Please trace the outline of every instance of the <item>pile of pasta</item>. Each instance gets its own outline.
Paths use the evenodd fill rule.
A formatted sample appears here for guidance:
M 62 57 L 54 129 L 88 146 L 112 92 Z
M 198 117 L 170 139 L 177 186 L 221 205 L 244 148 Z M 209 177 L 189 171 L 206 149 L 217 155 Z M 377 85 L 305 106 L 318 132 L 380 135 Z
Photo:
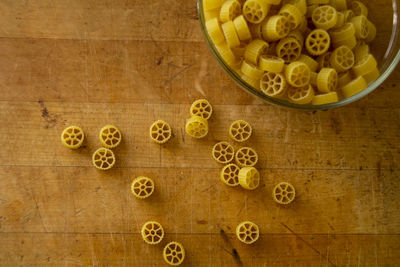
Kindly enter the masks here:
M 246 83 L 270 97 L 285 99 L 297 104 L 307 104 L 320 105 L 336 102 L 340 99 L 350 97 L 367 88 L 368 84 L 376 80 L 380 75 L 376 59 L 370 52 L 369 43 L 375 39 L 377 30 L 373 23 L 368 19 L 368 9 L 361 1 L 332 0 L 203 0 L 205 23 L 207 31 L 216 49 L 227 65 L 237 72 Z

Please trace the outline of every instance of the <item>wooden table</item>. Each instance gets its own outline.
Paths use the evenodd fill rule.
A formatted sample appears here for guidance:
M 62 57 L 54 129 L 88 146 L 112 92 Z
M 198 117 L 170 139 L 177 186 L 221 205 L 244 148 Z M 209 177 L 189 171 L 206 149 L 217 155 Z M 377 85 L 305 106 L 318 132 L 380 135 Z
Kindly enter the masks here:
M 400 263 L 400 109 L 399 70 L 380 88 L 366 98 L 347 107 L 325 112 L 304 112 L 285 109 L 263 103 L 240 90 L 220 68 L 207 49 L 201 33 L 194 0 L 157 0 L 153 1 L 115 0 L 51 0 L 21 1 L 3 0 L 0 4 L 0 179 L 0 266 L 163 266 L 162 248 L 169 241 L 176 240 L 183 244 L 188 253 L 183 266 L 392 266 Z M 246 119 L 254 127 L 254 134 L 248 144 L 259 152 L 259 167 L 262 177 L 261 187 L 253 192 L 224 186 L 218 179 L 220 167 L 212 159 L 210 153 L 213 144 L 221 140 L 229 140 L 227 130 L 230 123 L 237 119 Z M 114 169 L 104 172 L 96 170 L 91 164 L 91 154 L 99 147 L 98 132 L 106 124 L 115 124 L 123 132 L 123 143 L 115 150 L 118 160 Z M 193 140 L 183 132 L 191 101 L 205 96 L 213 105 L 215 111 L 210 123 L 210 134 L 203 140 Z M 80 125 L 88 136 L 84 147 L 77 151 L 68 150 L 60 143 L 60 133 L 68 125 Z M 235 226 L 244 219 L 254 221 L 261 228 L 261 238 L 251 247 L 240 243 L 234 235 Z M 174 136 L 164 147 L 151 143 L 148 134 L 148 127 L 155 119 L 164 119 L 172 125 Z M 152 246 L 144 244 L 139 233 L 142 224 L 150 219 L 158 221 L 165 227 L 166 235 L 161 245 Z M 287 207 L 278 206 L 271 198 L 271 188 L 280 181 L 288 181 L 294 184 L 298 194 L 295 202 Z M 145 174 L 155 180 L 156 190 L 152 197 L 143 201 L 134 198 L 130 191 L 132 178 Z

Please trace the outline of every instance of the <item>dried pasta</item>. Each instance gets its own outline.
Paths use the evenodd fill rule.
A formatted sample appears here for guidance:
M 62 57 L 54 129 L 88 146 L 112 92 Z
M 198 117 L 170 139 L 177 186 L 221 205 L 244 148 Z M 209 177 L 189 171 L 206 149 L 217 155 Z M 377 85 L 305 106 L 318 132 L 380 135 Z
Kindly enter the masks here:
M 311 84 L 310 84 L 303 87 L 298 88 L 294 87 L 289 87 L 287 94 L 288 96 L 289 101 L 290 101 L 296 104 L 310 104 L 314 96 L 315 95 L 314 90 Z
M 307 4 L 310 5 L 325 5 L 330 3 L 330 0 L 307 0 Z
M 246 244 L 252 244 L 258 240 L 259 236 L 259 230 L 258 226 L 254 223 L 249 221 L 244 221 L 239 224 L 236 228 L 236 235 L 238 239 L 242 242 Z
M 377 31 L 376 27 L 371 21 L 367 21 L 368 34 L 366 38 L 365 39 L 366 42 L 369 43 L 373 41 L 376 37 Z
M 251 39 L 251 34 L 250 29 L 243 15 L 239 15 L 241 16 L 236 17 L 233 21 L 238 36 L 241 41 L 245 41 Z
M 317 79 L 317 87 L 319 92 L 323 93 L 327 93 L 336 90 L 338 82 L 338 75 L 335 69 L 331 68 L 322 68 L 318 74 Z
M 211 104 L 205 99 L 199 99 L 195 101 L 194 101 L 191 106 L 190 109 L 190 115 L 193 116 L 199 116 L 206 120 L 210 119 L 213 110 Z
M 242 80 L 252 87 L 256 89 L 257 90 L 261 89 L 260 88 L 260 79 L 254 79 L 249 77 L 245 75 L 241 75 Z
M 330 31 L 329 33 L 332 39 L 332 42 L 337 42 L 350 39 L 350 38 L 354 36 L 356 31 L 353 23 L 346 23 L 342 26 L 331 30 Z
M 252 133 L 252 129 L 251 125 L 247 122 L 242 120 L 236 120 L 238 121 L 234 121 L 230 126 L 229 131 L 229 135 L 234 141 L 239 142 L 243 142 L 247 141 L 250 137 Z
M 286 65 L 285 74 L 286 80 L 291 86 L 296 87 L 303 87 L 309 84 L 310 78 L 310 73 L 311 73 L 310 69 L 305 63 L 296 61 L 297 62 L 290 63 L 287 67 Z
M 77 149 L 83 144 L 84 138 L 84 134 L 83 130 L 80 127 L 76 126 L 70 126 L 66 128 L 62 132 L 61 136 L 61 140 L 64 146 L 71 149 Z
M 203 6 L 205 11 L 213 10 L 221 7 L 225 0 L 203 0 Z
M 317 81 L 318 73 L 314 72 L 311 72 L 310 79 L 310 85 L 314 86 L 312 87 L 317 87 Z
M 255 65 L 246 61 L 243 61 L 242 64 L 241 68 L 241 72 L 248 77 L 254 79 L 260 79 L 262 76 L 264 72 L 264 71 L 260 69 Z
M 337 102 L 339 99 L 337 93 L 338 92 L 331 92 L 327 93 L 318 95 L 315 95 L 312 101 L 312 105 L 322 105 L 326 104 L 333 103 Z
M 357 38 L 361 39 L 365 39 L 367 38 L 369 33 L 368 30 L 369 30 L 368 26 L 368 22 L 367 18 L 363 15 L 358 16 L 354 17 L 351 19 L 351 23 L 354 25 L 355 29 L 355 34 Z
M 269 72 L 278 73 L 282 72 L 285 64 L 285 62 L 284 60 L 280 58 L 275 56 L 263 55 L 262 57 L 261 55 L 259 62 L 259 66 L 261 70 Z
M 295 189 L 292 184 L 291 184 L 287 182 L 281 182 L 275 186 L 272 193 L 273 199 L 279 204 L 281 204 L 286 205 L 292 203 L 295 198 L 296 192 L 295 194 Z
M 312 19 L 313 23 L 317 28 L 325 30 L 328 30 L 334 27 L 337 23 L 338 17 L 336 9 L 331 6 L 327 5 L 323 5 L 323 6 L 318 7 L 313 11 L 312 15 Z
M 332 53 L 330 52 L 328 52 L 322 55 L 317 58 L 317 61 L 319 65 L 319 69 L 325 68 L 329 68 L 331 67 L 330 64 L 330 58 Z
M 338 82 L 338 87 L 341 88 L 352 81 L 352 76 L 350 72 L 350 71 L 342 73 L 339 75 Z
M 340 46 L 333 51 L 330 58 L 330 66 L 331 66 L 338 72 L 344 72 L 350 69 L 354 66 L 355 62 L 355 57 L 353 52 L 349 47 L 345 46 Z
M 280 9 L 279 14 L 287 18 L 289 25 L 290 30 L 293 30 L 297 28 L 300 24 L 303 16 L 302 15 L 301 11 L 294 5 L 290 4 L 286 4 Z
M 164 232 L 163 228 L 160 223 L 159 223 L 155 221 L 148 221 L 142 226 L 141 230 L 141 234 L 144 241 L 148 244 L 154 245 L 160 243 L 162 240 L 164 236 Z
M 244 3 L 243 8 L 243 15 L 245 16 L 246 20 L 250 22 L 250 23 L 257 24 L 262 22 L 266 16 L 270 8 L 270 4 L 266 4 L 264 0 L 248 0 Z
M 241 14 L 241 5 L 239 1 L 237 0 L 228 0 L 224 2 L 220 10 L 220 21 L 223 23 L 230 21 L 237 17 L 237 16 Z
M 263 76 L 260 81 L 260 87 L 263 93 L 271 97 L 281 98 L 285 93 L 286 91 L 286 80 L 283 74 L 280 73 L 266 72 Z
M 114 165 L 116 161 L 116 159 L 114 153 L 109 149 L 103 147 L 98 149 L 93 153 L 92 158 L 93 165 L 98 169 L 103 170 L 107 170 L 111 169 Z
M 140 199 L 144 199 L 149 197 L 149 196 L 153 194 L 155 188 L 153 180 L 147 177 L 141 176 L 139 176 L 132 181 L 131 186 L 131 191 L 134 196 Z
M 368 16 L 368 9 L 364 4 L 359 1 L 352 1 L 351 6 L 351 10 L 353 11 L 356 16 L 358 16 L 362 15 L 366 17 Z
M 270 42 L 277 41 L 285 37 L 289 34 L 290 30 L 290 24 L 288 20 L 285 16 L 279 15 L 275 15 L 270 17 L 263 23 L 262 28 L 263 38 L 266 40 Z
M 378 68 L 376 67 L 375 69 L 368 73 L 363 75 L 363 77 L 365 80 L 367 84 L 369 84 L 373 82 L 379 78 L 380 76 L 380 72 Z
M 163 253 L 163 257 L 166 263 L 173 266 L 176 266 L 181 265 L 185 258 L 185 252 L 184 247 L 180 243 L 173 241 L 167 244 L 164 248 Z
M 227 142 L 223 141 L 218 143 L 217 143 L 213 146 L 212 151 L 212 156 L 218 163 L 225 164 L 230 163 L 234 158 L 235 157 L 234 150 L 233 146 Z
M 346 10 L 342 12 L 344 16 L 345 22 L 346 23 L 350 22 L 353 17 L 355 16 L 353 11 L 349 9 Z
M 306 0 L 284 0 L 283 3 L 284 4 L 291 4 L 298 8 L 302 15 L 305 15 L 307 11 L 307 4 Z
M 218 20 L 220 14 L 219 9 L 213 9 L 215 10 L 204 11 L 204 16 L 206 23 L 209 20 L 216 18 Z
M 103 147 L 110 149 L 117 147 L 120 143 L 122 139 L 122 137 L 121 133 L 118 128 L 112 125 L 106 125 L 100 130 L 100 134 L 99 135 L 100 141 Z
M 314 30 L 307 36 L 305 44 L 307 50 L 310 55 L 317 56 L 322 55 L 327 52 L 330 46 L 331 41 L 330 36 L 327 31 L 326 31 L 322 29 L 317 29 L 315 30 Z
M 298 29 L 297 30 L 291 31 L 288 35 L 287 37 L 291 37 L 296 39 L 300 44 L 301 48 L 303 47 L 304 43 L 304 37 L 302 32 Z
M 285 38 L 280 40 L 276 48 L 276 52 L 277 56 L 281 58 L 287 63 L 293 62 L 299 58 L 302 50 L 302 46 L 301 45 L 297 39 L 292 37 L 287 37 Z
M 253 190 L 257 188 L 259 186 L 260 180 L 260 175 L 257 169 L 253 167 L 244 167 L 240 169 L 238 176 L 239 184 L 244 188 L 249 190 Z
M 150 127 L 150 136 L 151 138 L 155 143 L 162 144 L 166 143 L 171 137 L 172 135 L 172 131 L 170 125 L 166 122 L 162 120 L 156 120 Z
M 254 64 L 258 64 L 258 62 L 260 55 L 264 54 L 268 48 L 268 43 L 265 42 L 265 41 L 258 39 L 256 39 L 249 43 L 245 50 L 244 57 L 247 61 Z
M 341 88 L 342 92 L 345 97 L 348 98 L 362 91 L 367 88 L 367 83 L 363 77 L 361 75 L 346 85 Z
M 221 181 L 225 184 L 232 187 L 240 185 L 239 184 L 239 179 L 238 177 L 240 169 L 236 164 L 229 164 L 225 166 L 224 166 L 221 171 L 220 176 Z
M 208 33 L 214 44 L 218 45 L 219 44 L 225 41 L 225 38 L 220 25 L 217 18 L 214 18 L 207 21 L 206 22 L 206 28 Z
M 237 33 L 235 27 L 235 23 L 234 25 L 233 21 L 229 21 L 222 24 L 222 30 L 226 40 L 228 47 L 233 48 L 231 47 L 236 47 L 240 45 L 240 41 Z
M 361 43 L 354 49 L 355 59 L 358 62 L 362 60 L 363 58 L 367 57 L 370 53 L 370 48 L 367 44 L 363 43 Z
M 317 71 L 319 67 L 319 63 L 311 57 L 307 55 L 303 54 L 296 60 L 303 63 L 304 63 L 310 68 L 311 72 L 315 72 Z
M 234 54 L 231 49 L 230 49 L 226 43 L 222 43 L 224 44 L 216 45 L 216 48 L 218 51 L 223 60 L 230 66 L 234 66 L 236 62 L 236 58 Z
M 236 163 L 241 167 L 251 167 L 255 166 L 258 161 L 258 155 L 254 149 L 249 147 L 243 147 L 236 151 L 235 159 Z
M 203 119 L 202 117 L 198 116 L 195 115 L 188 119 L 185 126 L 186 133 L 190 136 L 194 138 L 204 138 L 208 133 L 208 124 L 207 120 Z
M 338 11 L 343 11 L 347 10 L 347 0 L 330 0 L 329 4 L 333 7 Z
M 357 76 L 362 76 L 374 70 L 377 66 L 377 62 L 375 58 L 372 54 L 370 54 L 363 58 L 362 58 L 358 61 L 356 63 L 352 69 L 353 73 Z
M 341 12 L 337 12 L 338 18 L 337 17 L 337 22 L 333 28 L 337 28 L 342 27 L 345 23 L 345 15 Z

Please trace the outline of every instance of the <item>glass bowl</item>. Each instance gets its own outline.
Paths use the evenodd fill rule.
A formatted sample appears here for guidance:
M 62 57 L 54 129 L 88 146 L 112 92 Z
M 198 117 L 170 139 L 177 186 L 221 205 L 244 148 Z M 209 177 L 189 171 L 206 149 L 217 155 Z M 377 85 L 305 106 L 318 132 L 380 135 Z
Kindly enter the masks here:
M 270 97 L 246 83 L 232 68 L 227 65 L 219 54 L 208 33 L 205 26 L 205 21 L 203 9 L 203 0 L 198 0 L 197 5 L 200 23 L 207 44 L 213 55 L 225 71 L 241 88 L 267 102 L 291 108 L 309 110 L 326 110 L 341 107 L 356 101 L 369 94 L 381 85 L 388 77 L 396 67 L 400 59 L 400 39 L 399 37 L 400 31 L 398 23 L 399 19 L 398 15 L 400 11 L 400 1 L 392 0 L 366 1 L 361 1 L 369 8 L 369 13 L 368 18 L 377 26 L 377 37 L 370 45 L 372 53 L 378 61 L 378 65 L 381 75 L 377 80 L 369 84 L 368 88 L 351 97 L 339 100 L 338 102 L 322 105 L 301 105 L 292 103 L 288 101 Z

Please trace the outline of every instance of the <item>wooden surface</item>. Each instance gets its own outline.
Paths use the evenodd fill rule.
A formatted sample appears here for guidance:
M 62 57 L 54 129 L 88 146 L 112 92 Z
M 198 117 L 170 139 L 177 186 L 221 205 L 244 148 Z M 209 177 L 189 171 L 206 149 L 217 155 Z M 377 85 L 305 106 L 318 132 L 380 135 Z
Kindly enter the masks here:
M 381 88 L 362 100 L 344 108 L 326 112 L 299 112 L 265 104 L 240 90 L 222 71 L 205 46 L 201 33 L 194 0 L 177 1 L 169 0 L 86 0 L 42 0 L 28 1 L 2 0 L 0 4 L 0 150 L 0 266 L 163 266 L 162 246 L 175 239 L 183 244 L 188 253 L 183 266 L 396 266 L 400 261 L 400 94 L 398 69 Z M 262 176 L 261 186 L 253 192 L 224 186 L 218 179 L 219 167 L 211 158 L 210 151 L 215 141 L 228 140 L 227 127 L 235 119 L 246 119 L 254 127 L 254 134 L 248 143 L 258 151 L 260 159 L 258 166 Z M 97 171 L 91 164 L 91 153 L 99 147 L 98 132 L 102 126 L 109 123 L 117 125 L 123 133 L 123 143 L 115 150 L 118 160 L 115 168 L 107 172 Z M 193 140 L 183 133 L 190 103 L 198 97 L 206 97 L 213 104 L 215 112 L 210 122 L 210 134 L 203 140 Z M 71 124 L 81 126 L 88 135 L 84 147 L 76 152 L 63 147 L 59 139 L 62 129 Z M 296 201 L 288 207 L 277 206 L 271 199 L 271 188 L 282 179 L 291 182 L 298 191 Z M 142 201 L 135 199 L 129 189 L 130 181 L 137 175 L 149 175 L 156 183 L 156 193 L 149 199 Z M 159 221 L 167 232 L 164 241 L 158 246 L 145 245 L 139 234 L 140 225 L 149 220 Z M 261 228 L 261 238 L 252 246 L 243 245 L 234 236 L 235 225 L 244 220 L 254 221 Z M 174 136 L 165 146 L 159 146 L 149 141 L 148 128 L 155 119 L 164 119 L 172 125 Z M 380 38 L 376 45 L 377 52 L 384 53 Z M 387 14 L 371 11 L 382 18 Z

